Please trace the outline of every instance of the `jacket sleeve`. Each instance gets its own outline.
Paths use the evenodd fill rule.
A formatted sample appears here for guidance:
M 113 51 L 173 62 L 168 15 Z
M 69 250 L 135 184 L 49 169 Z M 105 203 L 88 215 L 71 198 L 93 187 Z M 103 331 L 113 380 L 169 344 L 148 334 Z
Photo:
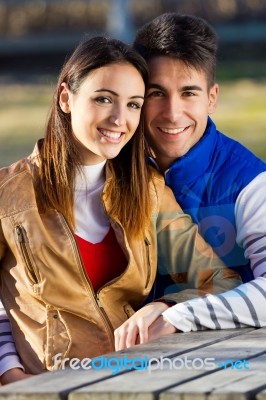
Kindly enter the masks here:
M 157 225 L 158 265 L 158 275 L 171 277 L 170 284 L 164 288 L 164 295 L 162 299 L 165 301 L 172 301 L 178 303 L 186 301 L 209 293 L 213 294 L 227 291 L 237 286 L 242 283 L 238 275 L 224 264 L 199 234 L 197 225 L 193 223 L 189 215 L 183 213 L 172 192 L 168 187 L 165 187 L 160 203 L 160 209 L 157 218 Z
M 242 190 L 236 200 L 235 209 L 235 216 L 237 231 L 237 236 L 236 240 L 240 247 L 244 248 L 245 252 L 245 256 L 250 262 L 250 266 L 255 278 L 265 275 L 266 278 L 266 225 L 265 221 L 266 209 L 266 171 L 260 174 Z
M 209 329 L 228 329 L 252 326 L 253 327 L 266 327 L 266 320 L 265 309 L 261 305 L 265 303 L 266 293 L 266 278 L 259 277 L 252 281 L 241 285 L 236 288 L 221 294 L 213 295 L 209 294 L 199 298 L 196 298 L 186 302 L 177 304 L 166 310 L 163 315 L 167 320 L 179 330 L 185 332 Z
M 21 363 L 16 348 L 12 334 L 11 325 L 2 303 L 0 301 L 0 376 L 7 371 L 14 368 L 19 368 L 25 370 Z
M 5 310 L 0 300 L 0 376 L 7 371 L 14 368 L 20 368 L 24 370 L 24 368 L 21 363 L 19 356 L 16 349 L 14 340 L 12 334 L 11 325 Z M 1 261 L 4 256 L 5 252 L 5 244 L 3 239 L 2 230 L 0 226 L 0 268 L 1 266 Z

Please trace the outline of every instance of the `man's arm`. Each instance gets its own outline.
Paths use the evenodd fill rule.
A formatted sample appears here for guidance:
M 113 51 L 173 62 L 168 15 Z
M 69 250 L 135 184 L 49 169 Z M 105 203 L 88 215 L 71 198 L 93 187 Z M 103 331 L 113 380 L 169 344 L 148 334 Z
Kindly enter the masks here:
M 245 256 L 249 261 L 255 278 L 264 275 L 266 271 L 266 172 L 263 172 L 256 177 L 239 195 L 236 201 L 235 210 L 235 215 L 237 231 L 237 242 L 239 246 L 245 249 Z
M 223 262 L 219 259 L 212 249 L 203 239 L 199 234 L 197 225 L 192 223 L 191 218 L 182 212 L 169 188 L 165 188 L 164 198 L 162 198 L 161 207 L 157 219 L 158 273 L 166 276 L 170 276 L 172 280 L 170 284 L 169 293 L 157 302 L 151 303 L 147 305 L 138 311 L 115 331 L 115 338 L 116 350 L 120 350 L 125 347 L 129 347 L 138 342 L 143 343 L 154 338 L 177 331 L 176 329 L 166 321 L 161 315 L 164 310 L 168 308 L 167 301 L 180 303 L 203 295 L 207 293 L 220 293 L 238 286 L 241 282 L 237 274 L 233 271 L 227 268 Z M 154 321 L 160 322 L 160 327 L 152 325 Z
M 264 311 L 266 304 L 266 189 L 266 172 L 263 172 L 254 179 L 239 195 L 236 201 L 235 209 L 235 213 L 237 232 L 237 241 L 239 245 L 245 249 L 245 255 L 249 260 L 255 279 L 248 283 L 241 285 L 235 289 L 219 295 L 207 295 L 206 297 L 176 305 L 165 311 L 163 315 L 167 320 L 177 328 L 185 332 L 192 330 L 205 329 L 219 329 L 232 328 L 246 326 L 256 326 L 254 327 L 266 326 L 266 317 Z
M 226 266 L 223 262 L 216 254 L 209 244 L 199 235 L 197 224 L 193 223 L 190 216 L 184 214 L 180 207 L 171 193 L 167 193 L 169 188 L 165 187 L 165 195 L 162 199 L 160 211 L 157 220 L 158 271 L 157 274 L 162 277 L 170 277 L 169 286 L 164 288 L 163 301 L 180 303 L 209 293 L 213 294 L 227 291 L 241 284 L 242 282 L 237 273 Z
M 266 315 L 262 304 L 266 303 L 266 278 L 262 277 L 258 277 L 254 281 L 241 285 L 234 289 L 221 294 L 213 295 L 210 294 L 205 296 L 172 306 L 162 313 L 163 317 L 177 329 L 184 332 L 194 331 L 208 329 L 223 329 L 236 328 L 248 326 L 252 326 L 257 327 L 266 326 Z

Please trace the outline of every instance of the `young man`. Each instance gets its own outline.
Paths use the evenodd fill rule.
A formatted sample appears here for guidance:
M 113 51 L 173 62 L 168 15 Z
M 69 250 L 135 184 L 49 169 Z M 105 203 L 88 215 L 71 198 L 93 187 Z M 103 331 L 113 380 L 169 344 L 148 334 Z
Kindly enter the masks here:
M 142 27 L 137 34 L 134 46 L 148 62 L 150 73 L 150 81 L 145 103 L 146 135 L 155 157 L 153 161 L 157 168 L 164 174 L 166 182 L 172 189 L 178 202 L 199 226 L 199 231 L 228 266 L 238 271 L 246 283 L 233 290 L 222 295 L 210 295 L 178 304 L 167 309 L 158 319 L 159 309 L 154 307 L 154 303 L 139 311 L 116 331 L 117 349 L 131 346 L 137 339 L 137 335 L 146 340 L 150 340 L 158 336 L 178 330 L 186 332 L 191 330 L 232 328 L 246 326 L 266 326 L 266 317 L 264 311 L 266 301 L 266 165 L 242 145 L 219 132 L 209 116 L 214 112 L 219 92 L 219 87 L 215 80 L 216 68 L 217 38 L 215 33 L 206 21 L 194 16 L 167 13 L 156 18 Z M 171 301 L 171 291 L 177 290 L 168 279 L 167 269 L 162 260 L 151 300 L 150 301 L 168 293 Z M 186 281 L 181 278 L 180 286 Z

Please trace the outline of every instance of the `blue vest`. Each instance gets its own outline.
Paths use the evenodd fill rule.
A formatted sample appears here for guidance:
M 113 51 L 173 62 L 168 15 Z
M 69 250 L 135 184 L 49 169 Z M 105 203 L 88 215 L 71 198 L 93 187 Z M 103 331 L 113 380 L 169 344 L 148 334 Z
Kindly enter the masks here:
M 172 164 L 166 174 L 166 184 L 172 189 L 178 202 L 186 213 L 190 214 L 194 222 L 199 225 L 199 232 L 213 248 L 226 265 L 238 271 L 244 282 L 252 280 L 253 276 L 248 260 L 244 257 L 244 250 L 236 244 L 236 227 L 234 211 L 236 200 L 239 194 L 257 175 L 266 170 L 266 164 L 239 143 L 224 135 L 217 130 L 213 122 L 209 117 L 205 133 L 199 142 L 186 154 Z

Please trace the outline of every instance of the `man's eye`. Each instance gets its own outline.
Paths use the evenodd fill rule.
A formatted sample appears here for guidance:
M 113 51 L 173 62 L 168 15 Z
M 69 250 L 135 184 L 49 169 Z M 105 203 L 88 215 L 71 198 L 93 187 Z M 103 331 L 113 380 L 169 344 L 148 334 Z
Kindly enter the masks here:
M 190 97 L 195 96 L 195 93 L 191 92 L 184 92 L 183 95 L 187 97 Z
M 161 97 L 163 96 L 163 92 L 159 91 L 151 91 L 153 92 L 148 92 L 146 97 Z
M 111 103 L 111 99 L 107 97 L 99 96 L 101 97 L 98 97 L 94 100 L 98 103 Z

